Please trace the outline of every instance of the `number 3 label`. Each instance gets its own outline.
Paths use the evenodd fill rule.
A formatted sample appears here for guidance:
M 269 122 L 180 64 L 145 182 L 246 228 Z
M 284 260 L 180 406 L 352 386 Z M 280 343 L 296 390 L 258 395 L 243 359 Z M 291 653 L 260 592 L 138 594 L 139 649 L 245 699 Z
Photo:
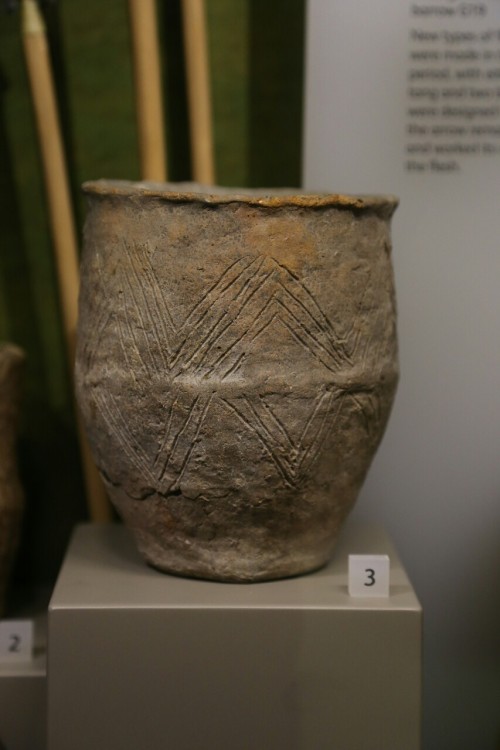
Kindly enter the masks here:
M 389 597 L 389 591 L 390 563 L 388 555 L 349 555 L 348 576 L 348 585 L 349 595 L 353 597 Z
M 367 576 L 367 581 L 365 581 L 364 586 L 366 586 L 370 587 L 375 585 L 376 583 L 375 574 L 375 570 L 372 568 L 367 568 L 366 567 L 365 572 Z
M 0 661 L 7 662 L 29 661 L 32 657 L 33 645 L 33 622 L 30 620 L 2 620 L 0 623 Z

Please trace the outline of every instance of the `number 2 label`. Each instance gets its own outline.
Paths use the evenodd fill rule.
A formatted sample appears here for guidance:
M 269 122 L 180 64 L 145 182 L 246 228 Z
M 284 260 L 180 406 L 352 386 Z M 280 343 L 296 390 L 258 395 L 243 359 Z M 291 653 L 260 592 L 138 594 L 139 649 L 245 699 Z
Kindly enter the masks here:
M 389 597 L 390 562 L 388 555 L 349 555 L 348 566 L 348 588 L 350 597 Z
M 32 658 L 33 644 L 33 622 L 30 620 L 2 620 L 0 623 L 0 661 L 8 662 L 19 661 L 28 661 Z
M 21 636 L 17 634 L 11 634 L 10 637 L 9 653 L 19 653 L 20 651 L 20 646 L 22 642 Z

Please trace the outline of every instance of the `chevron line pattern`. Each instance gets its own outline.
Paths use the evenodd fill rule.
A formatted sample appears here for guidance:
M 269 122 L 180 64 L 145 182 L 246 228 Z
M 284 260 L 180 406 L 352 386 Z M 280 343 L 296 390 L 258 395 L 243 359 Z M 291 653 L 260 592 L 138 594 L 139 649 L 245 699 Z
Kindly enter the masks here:
M 293 436 L 265 396 L 225 398 L 216 394 L 189 396 L 176 394 L 175 381 L 188 373 L 191 378 L 216 378 L 223 381 L 234 377 L 247 359 L 261 336 L 280 325 L 301 348 L 331 374 L 353 363 L 347 338 L 339 335 L 310 292 L 293 272 L 271 257 L 241 257 L 231 264 L 194 305 L 181 324 L 176 325 L 169 309 L 168 299 L 152 265 L 148 247 L 130 247 L 125 243 L 123 248 L 126 272 L 118 267 L 122 288 L 118 332 L 125 367 L 133 373 L 132 362 L 138 363 L 149 383 L 167 377 L 171 384 L 163 406 L 162 433 L 154 461 L 148 458 L 134 429 L 124 422 L 117 397 L 98 395 L 97 406 L 111 433 L 115 435 L 126 455 L 153 488 L 163 493 L 177 490 L 189 463 L 212 403 L 217 399 L 241 426 L 251 433 L 271 460 L 283 485 L 296 486 L 316 459 L 341 407 L 343 390 L 326 386 L 312 398 L 301 434 Z M 104 309 L 100 317 L 103 326 L 109 325 L 111 318 Z M 96 330 L 94 345 L 99 346 L 102 330 Z

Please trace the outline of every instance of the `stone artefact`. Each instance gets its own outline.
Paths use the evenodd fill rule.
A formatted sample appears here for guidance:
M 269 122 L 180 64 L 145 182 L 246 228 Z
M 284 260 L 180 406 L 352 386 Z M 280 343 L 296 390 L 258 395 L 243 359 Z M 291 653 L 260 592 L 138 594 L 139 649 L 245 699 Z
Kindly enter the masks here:
M 21 349 L 11 344 L 0 344 L 0 618 L 4 610 L 8 580 L 19 541 L 24 504 L 24 497 L 17 470 L 16 444 L 22 373 L 25 356 Z
M 132 530 L 145 560 L 164 571 L 217 580 L 250 581 L 288 576 L 316 569 L 329 559 L 338 530 L 354 502 L 384 430 L 394 396 L 398 375 L 394 296 L 389 221 L 398 201 L 388 198 L 276 193 L 195 192 L 193 186 L 99 181 L 85 184 L 89 202 L 82 263 L 79 332 L 76 371 L 77 393 L 95 459 L 117 510 Z

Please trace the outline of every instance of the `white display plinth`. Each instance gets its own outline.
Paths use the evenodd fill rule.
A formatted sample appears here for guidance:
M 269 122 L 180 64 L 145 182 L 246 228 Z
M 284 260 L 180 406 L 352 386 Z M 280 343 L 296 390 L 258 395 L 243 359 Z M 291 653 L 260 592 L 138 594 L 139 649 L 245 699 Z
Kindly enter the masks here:
M 237 584 L 205 582 L 166 575 L 146 567 L 136 552 L 129 534 L 122 526 L 83 525 L 76 529 L 49 607 L 49 750 L 104 748 L 108 750 L 199 750 L 314 750 L 338 748 L 344 750 L 416 750 L 420 743 L 421 668 L 421 607 L 389 541 L 381 529 L 355 526 L 345 529 L 331 565 L 313 574 L 271 583 Z M 361 554 L 388 554 L 391 559 L 391 596 L 386 599 L 350 599 L 347 589 L 347 554 Z

